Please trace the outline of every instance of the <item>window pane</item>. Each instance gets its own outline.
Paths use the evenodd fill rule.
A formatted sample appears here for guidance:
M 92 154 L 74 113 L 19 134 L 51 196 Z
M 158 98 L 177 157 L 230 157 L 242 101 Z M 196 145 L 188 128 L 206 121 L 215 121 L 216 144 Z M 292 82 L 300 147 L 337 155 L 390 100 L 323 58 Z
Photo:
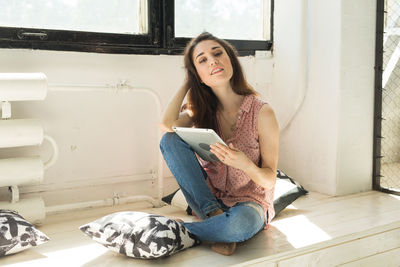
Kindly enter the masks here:
M 43 0 L 0 0 L 0 27 L 16 27 L 80 31 L 113 33 L 128 34 L 142 34 L 147 33 L 147 19 L 145 15 L 147 12 L 146 0 Z
M 228 39 L 249 40 L 269 40 L 270 22 L 270 0 L 179 0 L 175 0 L 175 37 L 193 37 L 204 31 L 207 31 L 220 38 Z

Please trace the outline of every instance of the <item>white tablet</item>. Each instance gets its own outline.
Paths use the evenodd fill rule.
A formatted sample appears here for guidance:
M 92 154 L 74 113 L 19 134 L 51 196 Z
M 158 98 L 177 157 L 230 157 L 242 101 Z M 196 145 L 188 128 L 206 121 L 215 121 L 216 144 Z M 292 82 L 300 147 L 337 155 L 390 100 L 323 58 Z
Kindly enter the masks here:
M 200 128 L 178 127 L 172 127 L 176 134 L 182 138 L 203 160 L 215 162 L 220 160 L 210 151 L 210 145 L 214 145 L 218 142 L 224 145 L 226 145 L 224 141 L 217 135 L 213 129 Z

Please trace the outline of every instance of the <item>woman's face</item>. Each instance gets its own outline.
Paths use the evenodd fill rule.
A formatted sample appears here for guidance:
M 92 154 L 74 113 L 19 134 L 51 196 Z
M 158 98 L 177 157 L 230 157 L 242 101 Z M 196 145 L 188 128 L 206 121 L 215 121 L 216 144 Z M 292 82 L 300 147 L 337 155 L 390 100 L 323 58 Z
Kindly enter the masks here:
M 233 74 L 233 70 L 230 59 L 227 53 L 223 47 L 217 42 L 212 40 L 206 40 L 201 42 L 194 48 L 192 57 L 197 72 L 202 82 L 212 88 L 214 87 L 226 85 L 230 80 Z

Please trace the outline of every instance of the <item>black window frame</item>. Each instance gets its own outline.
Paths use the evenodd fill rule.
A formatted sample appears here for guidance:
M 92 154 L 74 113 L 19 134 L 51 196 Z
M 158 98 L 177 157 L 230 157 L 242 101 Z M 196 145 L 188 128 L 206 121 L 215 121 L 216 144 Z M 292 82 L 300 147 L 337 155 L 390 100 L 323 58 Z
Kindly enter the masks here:
M 400 195 L 400 192 L 396 190 L 392 190 L 381 186 L 381 180 L 382 176 L 381 167 L 381 161 L 384 156 L 382 153 L 382 140 L 384 137 L 382 131 L 382 123 L 385 119 L 382 112 L 383 106 L 383 92 L 384 90 L 382 82 L 383 71 L 384 45 L 383 47 L 384 42 L 385 16 L 388 13 L 385 9 L 385 0 L 377 0 L 376 9 L 376 29 L 375 52 L 375 66 L 374 105 L 374 122 L 373 145 L 373 189 L 379 191 L 392 194 Z
M 8 27 L 0 27 L 0 48 L 20 48 L 46 50 L 88 52 L 118 54 L 151 54 L 155 55 L 164 54 L 175 55 L 182 54 L 183 50 L 190 38 L 176 38 L 174 35 L 174 0 L 148 0 L 148 34 L 142 35 L 133 35 L 110 33 L 102 33 L 77 31 L 46 29 L 39 29 Z M 270 31 L 270 40 L 265 41 L 239 40 L 226 39 L 238 50 L 239 55 L 243 56 L 248 55 L 254 55 L 256 50 L 272 50 L 273 45 L 273 26 L 274 0 L 271 0 Z

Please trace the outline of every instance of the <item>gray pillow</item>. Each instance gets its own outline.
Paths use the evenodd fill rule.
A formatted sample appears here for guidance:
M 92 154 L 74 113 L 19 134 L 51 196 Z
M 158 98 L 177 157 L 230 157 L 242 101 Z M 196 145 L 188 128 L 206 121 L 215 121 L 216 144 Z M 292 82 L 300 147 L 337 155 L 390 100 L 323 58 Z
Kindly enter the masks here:
M 17 212 L 8 210 L 0 210 L 0 256 L 8 255 L 16 253 L 24 250 L 44 243 L 48 241 L 49 239 L 45 234 L 38 230 L 21 216 Z
M 81 226 L 80 230 L 97 242 L 103 245 L 113 251 L 134 258 L 153 259 L 168 256 L 177 252 L 193 246 L 197 245 L 201 242 L 181 224 L 179 222 L 163 216 L 150 214 L 142 212 L 119 212 L 111 214 L 87 224 Z
M 306 189 L 293 179 L 284 173 L 280 170 L 277 170 L 277 178 L 275 187 L 274 198 L 274 203 L 275 217 L 284 209 L 298 198 L 303 195 L 307 194 L 308 192 Z

